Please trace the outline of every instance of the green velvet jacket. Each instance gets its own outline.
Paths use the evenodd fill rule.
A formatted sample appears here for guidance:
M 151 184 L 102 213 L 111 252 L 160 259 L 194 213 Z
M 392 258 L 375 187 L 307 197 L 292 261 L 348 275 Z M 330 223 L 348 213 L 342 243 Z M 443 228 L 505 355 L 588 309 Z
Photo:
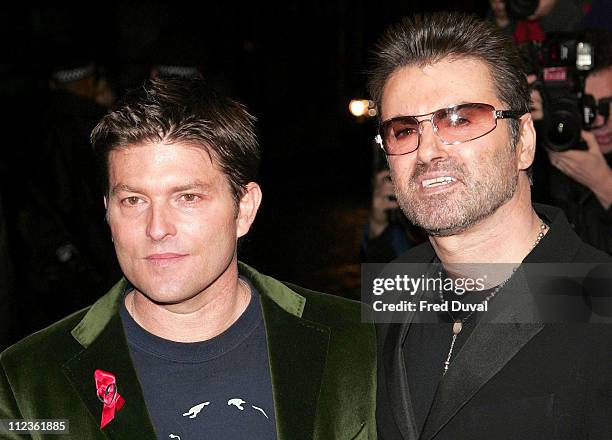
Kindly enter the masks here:
M 375 439 L 376 352 L 374 326 L 361 323 L 359 303 L 285 284 L 258 272 L 239 262 L 240 273 L 251 281 L 261 294 L 261 304 L 267 337 L 278 440 L 316 439 Z M 92 306 L 76 313 L 51 326 L 28 337 L 0 354 L 0 419 L 68 419 L 70 433 L 64 436 L 35 434 L 22 436 L 15 434 L 0 433 L 0 438 L 17 439 L 156 439 L 129 352 L 119 314 L 119 306 L 127 281 L 122 280 Z M 116 375 L 119 394 L 125 399 L 125 405 L 105 428 L 100 429 L 102 406 L 96 395 L 94 372 L 98 368 Z

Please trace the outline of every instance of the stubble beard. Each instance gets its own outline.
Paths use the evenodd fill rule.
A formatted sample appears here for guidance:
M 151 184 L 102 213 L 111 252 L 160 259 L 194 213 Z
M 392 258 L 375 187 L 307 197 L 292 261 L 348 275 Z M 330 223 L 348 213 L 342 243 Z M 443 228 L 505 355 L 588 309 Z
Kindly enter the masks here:
M 396 185 L 398 204 L 411 223 L 424 229 L 428 235 L 441 237 L 455 235 L 464 231 L 491 215 L 501 206 L 513 197 L 518 184 L 518 174 L 512 147 L 509 145 L 499 150 L 485 162 L 472 172 L 468 171 L 466 166 L 451 158 L 428 165 L 417 163 L 413 174 L 407 179 L 392 172 L 392 178 Z M 416 179 L 427 172 L 442 171 L 460 180 L 453 190 L 425 196 L 419 196 L 419 184 Z

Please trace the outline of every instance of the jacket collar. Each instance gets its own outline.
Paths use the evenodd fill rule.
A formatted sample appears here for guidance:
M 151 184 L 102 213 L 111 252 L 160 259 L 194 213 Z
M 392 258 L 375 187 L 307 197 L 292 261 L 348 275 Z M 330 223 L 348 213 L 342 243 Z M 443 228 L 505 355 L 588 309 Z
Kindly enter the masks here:
M 108 293 L 95 302 L 84 317 L 71 332 L 72 336 L 86 349 L 93 343 L 118 311 L 123 293 L 128 286 L 128 280 L 124 278 L 114 285 Z M 275 279 L 261 274 L 251 267 L 238 261 L 239 273 L 249 279 L 262 295 L 270 299 L 286 312 L 301 318 L 305 305 L 306 299 Z
M 255 285 L 261 296 L 261 304 L 268 345 L 270 367 L 278 437 L 279 439 L 310 438 L 314 436 L 316 410 L 330 336 L 330 329 L 320 324 L 302 319 L 306 299 L 279 281 L 261 274 L 245 264 L 239 262 L 239 272 Z M 131 360 L 119 313 L 120 300 L 128 282 L 124 278 L 103 297 L 98 300 L 70 333 L 82 345 L 83 350 L 63 365 L 64 373 L 81 397 L 95 423 L 99 425 L 103 406 L 96 397 L 93 374 L 97 368 L 113 373 L 117 379 L 118 390 L 126 402 L 123 408 L 103 430 L 110 439 L 132 438 L 135 432 L 141 438 L 155 438 L 155 433 L 149 417 L 140 385 Z

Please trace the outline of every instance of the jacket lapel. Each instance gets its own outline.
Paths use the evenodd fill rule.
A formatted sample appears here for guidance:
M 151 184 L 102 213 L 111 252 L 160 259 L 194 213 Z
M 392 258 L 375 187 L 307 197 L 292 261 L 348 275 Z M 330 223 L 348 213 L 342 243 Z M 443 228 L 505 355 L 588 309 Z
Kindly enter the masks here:
M 94 305 L 72 333 L 84 348 L 81 352 L 63 365 L 63 371 L 91 414 L 93 424 L 99 427 L 102 413 L 102 404 L 97 398 L 93 371 L 100 369 L 114 374 L 117 381 L 118 393 L 126 400 L 123 408 L 115 414 L 115 418 L 101 431 L 110 439 L 118 439 L 133 438 L 136 432 L 139 438 L 157 438 L 150 420 L 138 380 L 130 358 L 129 351 L 117 309 L 125 284 L 121 282 L 112 289 L 110 293 Z
M 306 299 L 283 284 L 271 278 L 258 273 L 244 264 L 239 263 L 240 272 L 248 277 L 260 293 L 261 303 L 266 331 L 278 440 L 310 439 L 315 438 L 315 418 L 325 416 L 317 413 L 319 394 L 325 368 L 331 330 L 325 326 L 301 318 Z
M 439 386 L 428 418 L 425 423 L 421 438 L 427 440 L 435 436 L 466 403 L 496 374 L 535 336 L 545 327 L 537 313 L 538 307 L 536 300 L 538 286 L 531 277 L 527 279 L 526 272 L 522 267 L 509 282 L 504 290 L 509 290 L 491 303 L 491 308 L 483 317 L 472 333 Z M 535 211 L 550 224 L 550 230 L 537 247 L 524 259 L 523 263 L 554 262 L 573 262 L 582 242 L 571 228 L 564 215 L 559 209 L 544 205 L 534 204 Z
M 503 301 L 492 302 L 489 311 L 484 314 L 440 383 L 430 412 L 420 438 L 424 440 L 428 440 L 435 436 L 474 395 L 494 376 L 536 335 L 543 329 L 544 324 L 538 323 L 534 313 L 536 309 L 533 295 L 529 293 L 529 287 L 522 270 L 519 270 L 507 285 L 502 296 Z
M 413 410 L 412 399 L 408 385 L 404 359 L 403 356 L 403 341 L 408 331 L 410 325 L 410 321 L 404 324 L 389 324 L 386 339 L 383 347 L 383 359 L 385 375 L 387 395 L 386 397 L 389 401 L 396 424 L 404 439 L 409 440 L 416 440 L 418 437 L 415 421 L 414 408 Z
M 298 317 L 284 312 L 270 299 L 263 296 L 261 298 L 267 335 L 272 386 L 278 437 L 279 440 L 286 440 L 302 438 L 314 438 L 315 421 L 316 411 L 329 341 L 329 329 L 312 323 L 306 323 Z
M 378 329 L 386 327 L 386 333 L 383 341 L 378 343 L 383 346 L 382 355 L 384 378 L 379 375 L 379 380 L 386 380 L 387 399 L 392 410 L 396 425 L 405 440 L 416 440 L 418 436 L 413 405 L 413 401 L 408 384 L 403 351 L 404 342 L 412 323 L 418 321 L 418 314 L 414 312 L 396 312 L 391 320 L 392 324 L 386 324 Z M 421 274 L 430 270 L 431 266 L 422 261 L 431 261 L 434 255 L 432 247 L 428 244 L 421 247 L 417 253 L 409 259 L 401 257 L 387 266 L 393 274 L 403 272 L 406 268 L 410 268 L 411 276 L 418 278 Z M 413 296 L 409 294 L 398 296 L 397 302 L 404 300 L 417 304 L 425 291 L 421 290 Z M 406 266 L 409 262 L 411 266 Z

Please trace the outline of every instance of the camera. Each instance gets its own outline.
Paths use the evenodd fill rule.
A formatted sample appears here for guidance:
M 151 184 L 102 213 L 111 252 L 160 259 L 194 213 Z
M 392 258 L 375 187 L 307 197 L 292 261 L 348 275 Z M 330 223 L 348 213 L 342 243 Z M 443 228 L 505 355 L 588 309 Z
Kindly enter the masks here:
M 537 80 L 531 85 L 541 92 L 543 103 L 544 117 L 538 134 L 544 146 L 554 151 L 565 151 L 569 149 L 586 149 L 580 134 L 582 129 L 589 130 L 597 116 L 598 110 L 593 96 L 584 93 L 585 78 L 593 68 L 596 54 L 594 49 L 595 45 L 587 33 L 550 33 L 543 42 L 534 41 L 520 45 L 519 50 L 527 67 L 527 72 L 537 74 Z

